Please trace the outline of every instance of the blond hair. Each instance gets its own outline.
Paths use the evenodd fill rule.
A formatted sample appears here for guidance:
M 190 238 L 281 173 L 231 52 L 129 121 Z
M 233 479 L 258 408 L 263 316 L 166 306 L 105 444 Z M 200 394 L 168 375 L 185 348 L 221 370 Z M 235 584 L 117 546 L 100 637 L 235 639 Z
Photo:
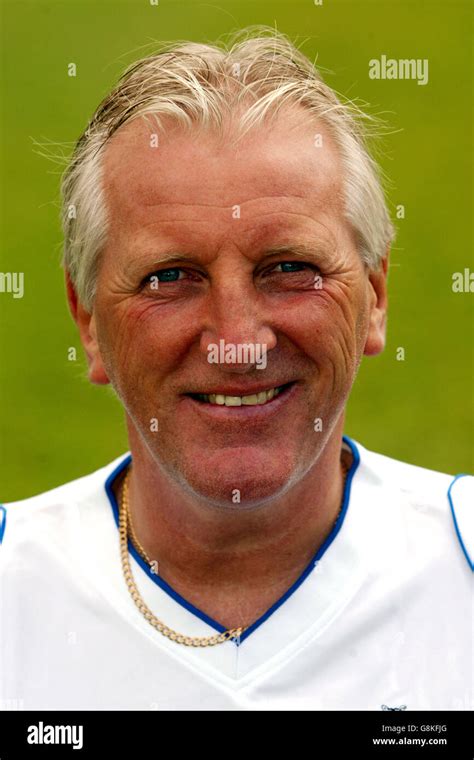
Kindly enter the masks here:
M 88 310 L 92 310 L 99 259 L 107 237 L 107 212 L 102 185 L 103 153 L 108 141 L 119 128 L 137 118 L 151 115 L 161 127 L 160 115 L 188 129 L 197 126 L 222 130 L 226 118 L 231 114 L 236 122 L 233 126 L 241 136 L 277 114 L 282 107 L 300 106 L 327 126 L 339 152 L 343 170 L 345 216 L 355 232 L 360 258 L 370 269 L 378 269 L 394 234 L 383 191 L 380 170 L 366 147 L 370 126 L 378 122 L 349 101 L 345 102 L 324 82 L 318 69 L 285 35 L 269 28 L 258 26 L 239 31 L 227 44 L 208 45 L 189 42 L 167 43 L 158 51 L 130 65 L 97 109 L 87 128 L 79 139 L 61 182 L 63 231 L 64 235 L 63 266 L 67 269 L 81 301 Z

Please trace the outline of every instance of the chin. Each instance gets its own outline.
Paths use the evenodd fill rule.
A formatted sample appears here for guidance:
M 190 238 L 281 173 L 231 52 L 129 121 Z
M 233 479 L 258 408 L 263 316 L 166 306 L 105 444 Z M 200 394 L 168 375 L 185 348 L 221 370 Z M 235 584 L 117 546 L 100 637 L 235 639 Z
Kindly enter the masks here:
M 271 457 L 267 451 L 266 455 L 232 450 L 220 452 L 207 457 L 202 453 L 199 458 L 188 460 L 183 468 L 183 459 L 179 468 L 180 480 L 198 497 L 207 501 L 213 506 L 235 510 L 253 509 L 265 505 L 268 501 L 281 495 L 289 488 L 296 476 L 295 462 L 289 459 L 288 452 L 272 452 Z

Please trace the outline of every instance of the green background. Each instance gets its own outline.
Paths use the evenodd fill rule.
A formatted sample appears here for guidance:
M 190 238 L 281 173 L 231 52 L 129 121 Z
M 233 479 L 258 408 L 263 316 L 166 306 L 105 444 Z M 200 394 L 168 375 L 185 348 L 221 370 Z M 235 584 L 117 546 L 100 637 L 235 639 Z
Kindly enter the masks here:
M 398 203 L 405 206 L 406 219 L 398 221 L 389 282 L 390 303 L 387 348 L 381 357 L 365 358 L 349 404 L 346 432 L 369 448 L 425 467 L 451 473 L 472 471 L 472 418 L 473 294 L 452 292 L 452 274 L 472 265 L 472 2 L 328 1 L 317 7 L 312 0 L 190 2 L 162 0 L 154 7 L 146 0 L 43 1 L 2 3 L 1 62 L 1 170 L 2 174 L 0 271 L 25 272 L 25 294 L 22 300 L 0 292 L 0 500 L 7 501 L 27 497 L 98 468 L 128 449 L 122 410 L 110 389 L 91 386 L 85 378 L 85 365 L 76 330 L 67 310 L 59 261 L 61 249 L 58 190 L 61 167 L 38 154 L 47 151 L 69 153 L 70 146 L 60 147 L 77 139 L 98 104 L 128 63 L 154 50 L 154 40 L 189 39 L 206 42 L 249 24 L 267 24 L 291 36 L 326 71 L 325 80 L 341 94 L 370 103 L 371 112 L 383 115 L 391 127 L 377 156 L 390 179 L 388 194 L 392 217 Z M 429 84 L 420 87 L 416 81 L 369 80 L 368 61 L 384 54 L 394 58 L 429 58 Z M 77 346 L 79 361 L 68 362 L 68 348 Z M 67 77 L 67 64 L 77 63 L 77 78 Z M 398 346 L 405 348 L 405 362 L 395 359 Z

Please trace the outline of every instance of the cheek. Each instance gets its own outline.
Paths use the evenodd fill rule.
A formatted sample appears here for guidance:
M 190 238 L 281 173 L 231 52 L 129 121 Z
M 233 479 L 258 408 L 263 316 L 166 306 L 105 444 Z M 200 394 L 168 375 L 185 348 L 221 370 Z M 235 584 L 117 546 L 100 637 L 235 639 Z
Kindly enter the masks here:
M 367 319 L 366 309 L 361 309 L 361 289 L 358 283 L 331 282 L 314 297 L 306 297 L 292 304 L 290 308 L 285 310 L 285 325 L 281 324 L 282 332 L 286 333 L 296 345 L 318 364 L 324 364 L 325 360 L 331 363 L 339 363 L 343 360 L 348 369 L 353 366 L 363 348 L 363 334 Z
M 130 303 L 114 307 L 102 307 L 101 318 L 97 320 L 97 333 L 101 352 L 107 372 L 113 383 L 121 387 L 135 383 L 143 387 L 148 381 L 154 384 L 174 366 L 189 347 L 189 330 L 190 320 L 179 319 L 166 313 L 166 310 L 152 302 Z

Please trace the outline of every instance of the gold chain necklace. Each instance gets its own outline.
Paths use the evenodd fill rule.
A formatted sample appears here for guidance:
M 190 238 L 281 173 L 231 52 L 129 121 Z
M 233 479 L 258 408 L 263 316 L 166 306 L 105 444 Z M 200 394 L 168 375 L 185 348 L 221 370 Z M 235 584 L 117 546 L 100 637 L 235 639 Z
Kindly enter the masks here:
M 151 568 L 152 563 L 137 538 L 132 522 L 129 510 L 128 487 L 128 478 L 131 470 L 128 469 L 122 485 L 121 500 L 119 514 L 119 525 L 120 549 L 122 568 L 126 584 L 133 600 L 138 609 L 151 625 L 163 635 L 175 642 L 189 647 L 203 647 L 214 646 L 232 639 L 238 639 L 247 627 L 240 627 L 227 630 L 219 634 L 207 637 L 192 637 L 181 634 L 168 627 L 154 615 L 144 601 L 135 583 L 131 569 L 128 546 L 129 536 L 136 549 Z M 348 468 L 343 462 L 343 495 Z M 342 508 L 342 503 L 340 509 L 334 525 L 339 518 Z
M 245 628 L 241 627 L 227 630 L 222 633 L 207 637 L 192 637 L 181 634 L 168 627 L 156 617 L 146 604 L 140 594 L 133 578 L 130 564 L 128 546 L 128 523 L 130 522 L 128 500 L 128 479 L 129 473 L 128 471 L 123 483 L 119 520 L 120 548 L 122 567 L 125 580 L 132 599 L 139 610 L 152 626 L 162 634 L 171 640 L 183 645 L 193 647 L 204 647 L 213 646 L 235 638 L 239 638 Z M 142 548 L 140 553 L 145 560 L 151 566 L 150 560 Z M 136 543 L 136 534 L 132 527 L 130 532 L 135 538 Z

